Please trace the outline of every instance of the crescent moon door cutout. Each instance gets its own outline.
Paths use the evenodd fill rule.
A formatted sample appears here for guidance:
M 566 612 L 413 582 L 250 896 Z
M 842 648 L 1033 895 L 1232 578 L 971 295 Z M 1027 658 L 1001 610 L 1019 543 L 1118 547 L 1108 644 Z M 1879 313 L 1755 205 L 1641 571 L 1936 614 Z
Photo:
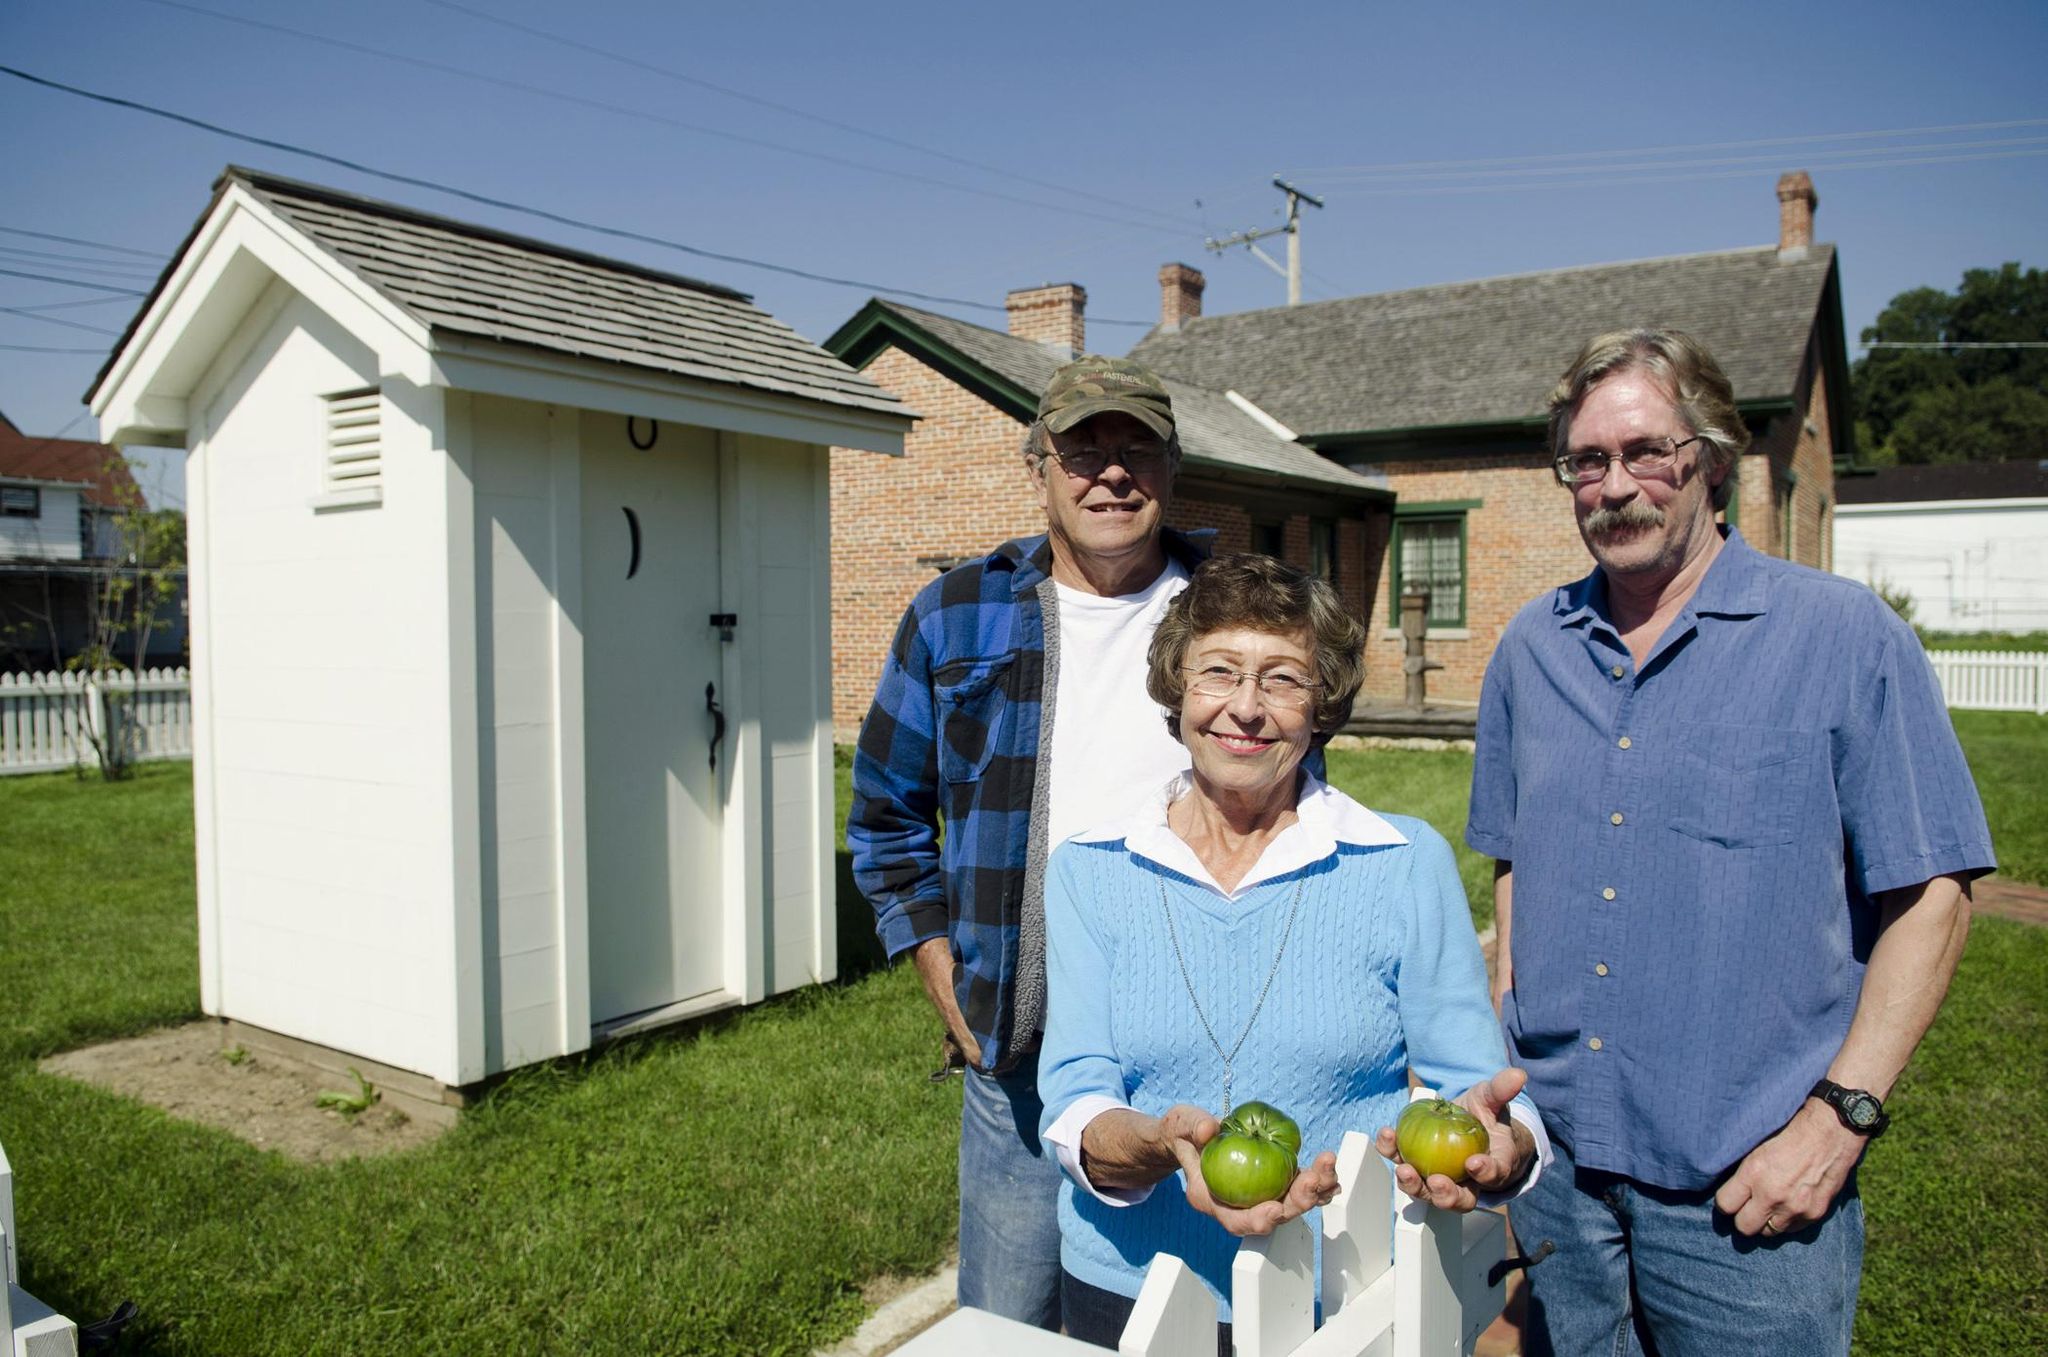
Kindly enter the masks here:
M 601 1025 L 724 988 L 720 783 L 732 746 L 718 747 L 705 689 L 714 683 L 721 707 L 728 696 L 718 635 L 704 620 L 721 607 L 718 452 L 714 432 L 673 423 L 661 429 L 660 458 L 633 447 L 647 441 L 648 423 L 636 420 L 635 439 L 616 415 L 585 414 L 580 427 L 583 580 L 574 616 L 583 640 L 585 850 L 578 864 L 587 882 L 591 1021 Z

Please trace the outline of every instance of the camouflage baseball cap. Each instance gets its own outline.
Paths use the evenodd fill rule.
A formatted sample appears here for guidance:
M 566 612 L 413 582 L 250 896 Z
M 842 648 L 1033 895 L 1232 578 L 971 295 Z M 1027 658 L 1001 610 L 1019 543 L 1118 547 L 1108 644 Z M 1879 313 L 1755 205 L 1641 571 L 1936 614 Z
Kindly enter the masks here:
M 1038 415 L 1052 432 L 1066 432 L 1092 416 L 1118 411 L 1138 419 L 1164 440 L 1173 436 L 1174 426 L 1171 398 L 1157 374 L 1131 360 L 1085 355 L 1061 367 L 1051 379 L 1038 405 Z

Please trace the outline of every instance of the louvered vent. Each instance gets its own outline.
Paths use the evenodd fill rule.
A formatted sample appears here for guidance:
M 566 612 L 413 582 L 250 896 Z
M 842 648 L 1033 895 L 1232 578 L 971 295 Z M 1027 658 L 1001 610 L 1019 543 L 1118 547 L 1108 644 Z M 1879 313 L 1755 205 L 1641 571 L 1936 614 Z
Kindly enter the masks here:
M 325 484 L 329 492 L 369 489 L 381 487 L 381 421 L 380 394 L 376 387 L 334 394 L 326 398 L 326 445 Z

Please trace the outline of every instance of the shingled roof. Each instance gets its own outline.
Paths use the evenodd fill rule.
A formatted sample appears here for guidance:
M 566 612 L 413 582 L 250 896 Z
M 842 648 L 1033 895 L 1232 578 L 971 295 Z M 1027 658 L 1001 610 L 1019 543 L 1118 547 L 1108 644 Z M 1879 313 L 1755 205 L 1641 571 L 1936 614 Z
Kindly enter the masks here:
M 432 332 L 481 338 L 868 411 L 907 416 L 901 402 L 729 288 L 314 185 L 231 166 L 215 184 L 215 197 L 202 222 L 230 189 L 241 187 L 387 300 Z M 137 314 L 137 324 L 156 301 L 154 291 Z M 113 363 L 94 382 L 97 389 Z
M 9 422 L 0 421 L 0 478 L 79 486 L 87 503 L 115 510 L 138 506 L 143 502 L 124 458 L 116 448 L 95 442 L 24 435 Z
M 826 348 L 856 366 L 863 366 L 882 348 L 894 344 L 920 357 L 1022 422 L 1034 419 L 1038 398 L 1064 359 L 1044 345 L 933 312 L 876 297 L 824 342 Z M 1166 383 L 1172 402 L 1186 467 L 1337 492 L 1356 498 L 1389 498 L 1387 490 L 1280 433 L 1230 399 L 1226 392 L 1171 378 Z
M 1312 441 L 1337 435 L 1509 424 L 1541 418 L 1549 390 L 1585 340 L 1602 331 L 1639 324 L 1685 329 L 1708 346 L 1727 371 L 1744 406 L 1778 403 L 1791 397 L 1834 270 L 1834 247 L 1817 244 L 1795 259 L 1766 247 L 1541 272 L 1195 319 L 1173 332 L 1153 331 L 1130 354 L 1157 370 L 1206 387 L 1236 389 Z
M 2012 460 L 2006 461 L 1895 466 L 1855 475 L 1837 476 L 1836 495 L 1839 506 L 2027 498 L 2048 499 L 2048 460 Z

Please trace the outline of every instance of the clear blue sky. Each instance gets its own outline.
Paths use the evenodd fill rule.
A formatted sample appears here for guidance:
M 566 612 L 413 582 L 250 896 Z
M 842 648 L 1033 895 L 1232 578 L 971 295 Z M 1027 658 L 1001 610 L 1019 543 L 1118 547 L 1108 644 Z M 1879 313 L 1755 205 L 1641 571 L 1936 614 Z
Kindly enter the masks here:
M 1284 284 L 1242 249 L 1217 257 L 1203 237 L 1278 222 L 1277 172 L 1326 198 L 1303 235 L 1308 300 L 1541 269 L 1773 242 L 1778 172 L 1809 168 L 1821 197 L 1817 235 L 1840 245 L 1850 339 L 1899 291 L 2012 259 L 2048 264 L 2048 7 L 2037 3 L 1291 5 L 668 4 L 647 0 L 458 0 L 467 8 L 583 45 L 584 50 L 431 0 L 0 0 L 0 64 L 403 174 L 761 261 L 996 305 L 1010 288 L 1070 280 L 1088 288 L 1091 347 L 1122 353 L 1157 315 L 1156 267 L 1178 259 L 1206 270 L 1208 314 L 1280 304 Z M 0 78 L 0 268 L 143 289 L 192 224 L 225 163 L 245 164 L 734 285 L 813 340 L 826 338 L 869 294 L 592 235 Z M 98 349 L 65 355 L 0 348 L 0 409 L 31 434 L 69 426 L 112 337 L 48 320 L 119 331 L 137 303 L 119 298 L 24 316 L 0 310 L 0 345 Z M 0 307 L 33 308 L 102 294 L 0 272 Z M 211 17 L 200 9 L 320 35 L 328 44 Z M 24 230 L 119 246 L 157 259 L 18 234 Z M 375 48 L 501 82 L 337 47 Z M 998 327 L 1001 312 L 938 307 Z

